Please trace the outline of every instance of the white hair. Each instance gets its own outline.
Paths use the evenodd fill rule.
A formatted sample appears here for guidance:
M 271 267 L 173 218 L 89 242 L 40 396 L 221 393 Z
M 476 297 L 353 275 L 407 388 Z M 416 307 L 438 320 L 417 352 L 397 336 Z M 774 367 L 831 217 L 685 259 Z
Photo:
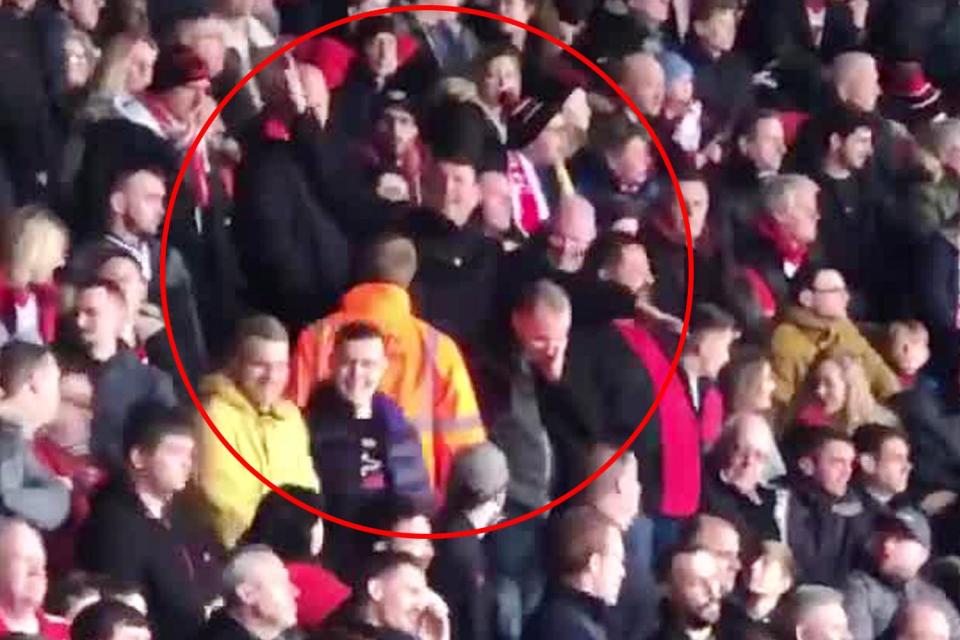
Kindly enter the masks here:
M 773 212 L 788 210 L 794 206 L 796 194 L 803 189 L 818 189 L 816 182 L 803 174 L 782 174 L 773 176 L 764 181 L 761 188 L 761 200 L 766 211 Z

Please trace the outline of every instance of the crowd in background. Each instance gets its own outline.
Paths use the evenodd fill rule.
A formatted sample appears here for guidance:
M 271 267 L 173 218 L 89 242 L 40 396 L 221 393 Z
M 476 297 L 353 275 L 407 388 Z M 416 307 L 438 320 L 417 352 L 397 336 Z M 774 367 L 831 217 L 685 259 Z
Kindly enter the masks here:
M 617 82 L 650 127 L 596 73 L 544 39 L 507 23 L 436 8 L 359 19 L 294 47 L 237 90 L 184 164 L 186 153 L 218 104 L 257 63 L 295 37 L 333 20 L 384 6 L 428 4 L 382 0 L 0 0 L 0 638 L 63 640 L 960 640 L 960 2 L 943 0 L 434 0 L 503 14 L 573 45 Z M 495 532 L 431 540 L 422 535 L 482 529 L 527 514 L 567 494 L 609 461 L 606 471 L 559 507 Z M 169 219 L 169 243 L 161 279 L 161 237 L 170 190 L 182 164 L 183 180 Z M 342 519 L 399 535 L 377 536 L 319 519 L 287 498 Z M 184 372 L 217 432 L 193 408 L 167 335 L 170 330 Z

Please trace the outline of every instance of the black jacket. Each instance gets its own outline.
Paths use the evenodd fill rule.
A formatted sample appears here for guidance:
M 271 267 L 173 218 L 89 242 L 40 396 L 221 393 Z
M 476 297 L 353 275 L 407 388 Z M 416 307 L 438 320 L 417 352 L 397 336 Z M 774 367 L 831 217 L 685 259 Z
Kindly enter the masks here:
M 812 583 L 841 588 L 847 576 L 861 555 L 870 533 L 866 525 L 863 507 L 854 495 L 840 500 L 834 499 L 805 479 L 797 479 L 791 485 L 787 505 L 785 535 L 796 561 L 798 583 Z
M 916 462 L 910 476 L 910 494 L 919 499 L 932 492 L 946 490 L 960 493 L 960 411 L 952 397 L 948 399 L 926 380 L 921 379 L 910 389 L 900 393 L 893 398 L 892 403 L 909 434 L 912 459 Z
M 348 239 L 328 209 L 325 194 L 318 187 L 318 150 L 323 133 L 306 118 L 299 119 L 293 126 L 289 140 L 267 138 L 263 131 L 263 118 L 256 120 L 245 144 L 246 156 L 238 171 L 234 231 L 242 268 L 248 285 L 250 302 L 255 307 L 274 314 L 290 325 L 298 327 L 323 316 L 334 308 L 348 284 L 351 249 Z
M 555 586 L 547 595 L 543 603 L 524 628 L 522 640 L 607 640 L 606 622 L 608 608 L 606 604 L 593 596 L 562 586 Z
M 749 60 L 737 52 L 727 53 L 714 60 L 707 52 L 692 33 L 681 51 L 684 56 L 695 68 L 695 94 L 702 102 L 714 121 L 718 124 L 719 132 L 726 142 L 730 141 L 737 126 L 755 107 L 756 99 L 752 81 L 753 72 Z
M 220 550 L 205 536 L 200 536 L 175 509 L 165 522 L 152 518 L 132 488 L 122 481 L 116 481 L 94 497 L 91 513 L 78 536 L 78 560 L 84 569 L 141 585 L 144 589 L 154 636 L 160 640 L 179 640 L 193 637 L 203 625 L 205 604 L 217 594 L 217 579 Z
M 960 303 L 957 266 L 960 254 L 955 244 L 939 233 L 934 233 L 922 244 L 917 254 L 918 262 L 914 273 L 913 302 L 912 312 L 929 328 L 931 336 L 931 366 L 946 378 L 952 379 L 960 352 L 960 333 L 957 329 L 956 320 Z
M 171 406 L 177 403 L 170 378 L 161 371 L 140 361 L 134 352 L 122 350 L 104 364 L 94 374 L 94 395 L 91 446 L 91 452 L 112 469 L 123 469 L 123 435 L 129 416 L 136 406 L 143 402 L 154 402 Z
M 838 54 L 856 48 L 859 38 L 849 7 L 843 3 L 827 3 L 824 31 L 819 49 L 815 47 L 803 0 L 776 0 L 768 3 L 750 3 L 738 29 L 737 48 L 750 56 L 756 67 L 763 67 L 773 60 L 790 61 L 805 56 L 814 56 L 810 64 L 815 65 L 815 58 L 827 64 Z
M 451 640 L 487 640 L 492 634 L 491 624 L 495 613 L 495 591 L 493 577 L 482 540 L 477 535 L 436 541 L 437 554 L 431 565 L 429 573 L 430 583 L 450 608 Z M 446 515 L 438 524 L 437 530 L 443 532 L 470 530 L 475 528 L 463 514 L 455 513 Z
M 735 526 L 740 534 L 742 540 L 756 542 L 767 540 L 780 540 L 780 534 L 774 514 L 777 498 L 774 490 L 766 487 L 758 487 L 760 502 L 756 503 L 721 480 L 718 472 L 713 472 L 705 477 L 702 496 L 702 512 L 720 516 Z
M 220 609 L 213 614 L 197 635 L 193 636 L 193 640 L 258 640 L 258 637 L 247 630 L 224 610 Z M 291 629 L 270 640 L 301 640 L 303 636 L 299 630 Z M 189 636 L 184 639 L 189 640 Z

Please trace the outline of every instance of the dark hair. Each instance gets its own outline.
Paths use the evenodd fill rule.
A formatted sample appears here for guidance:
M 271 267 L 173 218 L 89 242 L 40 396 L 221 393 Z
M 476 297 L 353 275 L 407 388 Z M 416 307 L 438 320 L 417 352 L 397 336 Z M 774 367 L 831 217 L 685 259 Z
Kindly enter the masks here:
M 78 296 L 87 291 L 101 288 L 105 289 L 109 296 L 122 303 L 125 301 L 124 295 L 122 290 L 118 284 L 111 280 L 92 274 L 78 282 L 76 286 L 76 291 Z
M 337 331 L 334 343 L 334 350 L 337 351 L 346 343 L 364 340 L 378 340 L 383 341 L 384 337 L 380 330 L 371 323 L 360 321 L 355 321 L 344 325 Z
M 98 577 L 98 585 L 102 599 L 118 600 L 126 596 L 134 595 L 138 595 L 145 598 L 144 588 L 137 582 L 130 580 L 123 580 L 107 576 Z
M 358 604 L 366 604 L 369 598 L 369 593 L 367 587 L 370 581 L 379 577 L 404 565 L 408 565 L 422 571 L 417 559 L 413 556 L 407 553 L 392 551 L 379 551 L 368 556 L 353 586 L 353 590 Z
M 852 438 L 844 432 L 833 427 L 815 427 L 797 426 L 788 433 L 784 439 L 782 449 L 788 463 L 792 465 L 792 470 L 796 471 L 796 464 L 801 459 L 815 456 L 828 444 L 834 442 L 843 442 L 855 447 Z
M 194 437 L 193 414 L 185 408 L 171 407 L 155 401 L 144 401 L 134 406 L 130 412 L 123 431 L 123 446 L 124 458 L 128 459 L 133 449 L 140 449 L 146 452 L 153 452 L 166 437 L 174 435 L 186 435 Z
M 706 331 L 733 330 L 737 330 L 737 324 L 735 319 L 730 313 L 718 306 L 710 303 L 699 303 L 694 305 L 691 311 L 689 326 L 689 330 L 691 334 L 695 334 Z
M 622 150 L 632 139 L 639 137 L 649 144 L 649 134 L 643 126 L 635 123 L 625 114 L 619 112 L 605 116 L 598 116 L 593 119 L 589 134 L 590 145 L 599 153 L 616 153 Z
M 709 20 L 714 14 L 725 11 L 737 11 L 739 7 L 739 0 L 696 0 L 693 4 L 691 19 L 692 22 Z
M 611 268 L 618 264 L 627 248 L 634 246 L 643 246 L 639 239 L 623 232 L 611 231 L 600 236 L 590 249 L 586 260 L 587 272 L 591 274 L 597 274 L 600 270 Z
M 45 600 L 45 610 L 54 615 L 65 617 L 73 601 L 81 598 L 87 595 L 100 594 L 100 577 L 83 571 L 74 571 L 53 582 Z
M 353 35 L 358 46 L 362 47 L 370 40 L 382 33 L 396 34 L 397 30 L 397 26 L 391 16 L 382 15 L 368 18 L 357 23 Z
M 289 333 L 282 323 L 276 317 L 264 314 L 245 317 L 239 321 L 235 333 L 234 350 L 238 354 L 243 346 L 249 339 L 256 338 L 272 342 L 289 342 Z
M 41 365 L 43 361 L 51 352 L 46 346 L 34 344 L 19 340 L 14 340 L 9 342 L 0 349 L 0 389 L 8 396 L 17 394 Z
M 418 259 L 416 247 L 411 239 L 406 235 L 396 232 L 388 232 L 379 236 L 363 250 L 358 267 L 360 280 L 367 282 L 384 282 L 407 288 L 415 276 L 418 268 Z
M 858 454 L 864 454 L 876 456 L 888 440 L 895 439 L 899 439 L 905 442 L 910 442 L 906 432 L 899 428 L 879 424 L 869 423 L 861 426 L 857 429 L 853 437 L 853 442 L 856 448 Z
M 750 140 L 755 138 L 759 124 L 763 121 L 768 120 L 775 120 L 780 121 L 780 113 L 774 110 L 766 109 L 759 109 L 752 112 L 740 121 L 736 131 L 736 140 L 743 138 Z
M 392 530 L 399 521 L 411 519 L 417 517 L 424 517 L 430 520 L 434 513 L 435 505 L 424 500 L 404 495 L 390 495 L 386 494 L 370 501 L 364 511 L 364 516 L 360 521 L 369 522 L 371 527 L 386 530 Z
M 554 524 L 552 539 L 552 569 L 558 577 L 570 577 L 581 573 L 587 568 L 592 555 L 605 552 L 610 528 L 616 528 L 613 522 L 591 506 L 574 506 L 561 513 Z
M 317 522 L 317 516 L 288 501 L 285 497 L 271 491 L 264 496 L 259 505 L 252 523 L 242 538 L 240 546 L 259 544 L 269 546 L 283 561 L 297 561 L 311 559 L 311 530 Z M 286 485 L 281 488 L 295 498 L 316 509 L 323 510 L 323 500 L 319 494 L 303 487 Z
M 850 109 L 839 109 L 832 112 L 829 118 L 826 119 L 822 132 L 822 141 L 825 150 L 829 148 L 830 139 L 835 134 L 845 139 L 851 135 L 857 130 L 862 128 L 866 128 L 872 131 L 872 121 L 869 115 L 861 112 Z
M 114 600 L 103 600 L 84 609 L 72 622 L 70 633 L 71 640 L 103 640 L 112 638 L 117 627 L 122 626 L 141 628 L 149 628 L 148 622 L 145 616 L 135 609 L 124 603 Z

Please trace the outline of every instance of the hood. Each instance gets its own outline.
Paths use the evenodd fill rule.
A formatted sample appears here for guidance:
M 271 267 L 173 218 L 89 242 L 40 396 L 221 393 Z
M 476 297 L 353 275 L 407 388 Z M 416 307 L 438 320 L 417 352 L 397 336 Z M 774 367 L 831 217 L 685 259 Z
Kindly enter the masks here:
M 834 336 L 843 325 L 849 323 L 849 320 L 843 319 L 828 319 L 818 316 L 810 310 L 800 306 L 793 306 L 788 308 L 785 314 L 785 321 L 789 322 L 797 326 L 806 333 L 815 334 L 827 334 Z M 824 339 L 829 336 L 823 335 Z

